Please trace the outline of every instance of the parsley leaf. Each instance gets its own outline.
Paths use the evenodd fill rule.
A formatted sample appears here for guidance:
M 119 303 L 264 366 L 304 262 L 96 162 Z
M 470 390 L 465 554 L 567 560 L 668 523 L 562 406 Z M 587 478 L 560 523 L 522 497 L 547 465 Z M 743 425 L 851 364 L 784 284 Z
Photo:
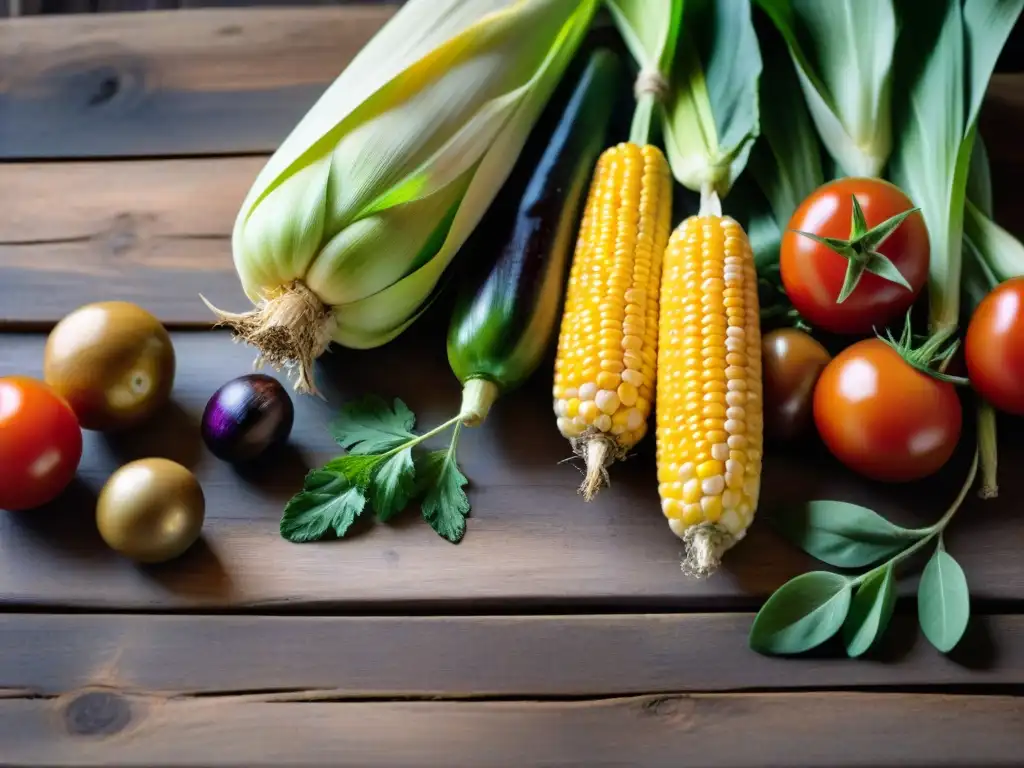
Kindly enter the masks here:
M 374 472 L 384 459 L 383 455 L 372 455 L 368 456 L 351 454 L 331 460 L 324 466 L 323 471 L 339 475 L 347 479 L 350 484 L 365 488 L 369 486 L 373 480 Z M 307 477 L 305 489 L 309 490 L 309 478 Z
M 371 502 L 379 521 L 386 521 L 404 509 L 416 492 L 416 476 L 411 447 L 400 451 L 383 463 L 376 472 L 371 489 Z
M 427 489 L 421 505 L 423 516 L 437 533 L 453 543 L 457 543 L 463 538 L 466 528 L 466 517 L 470 510 L 470 503 L 463 489 L 469 482 L 458 467 L 455 458 L 455 449 L 457 444 L 459 428 L 457 424 L 449 449 L 430 452 L 421 460 L 423 482 Z
M 291 499 L 286 506 L 280 525 L 280 532 L 284 538 L 297 543 L 312 541 L 322 538 L 332 528 L 338 537 L 344 536 L 348 529 L 365 507 L 366 499 L 361 487 L 352 484 L 345 476 L 319 470 L 310 473 L 306 482 L 306 488 Z
M 354 454 L 371 454 L 384 453 L 399 446 L 416 437 L 413 428 L 415 424 L 415 414 L 397 397 L 392 408 L 381 398 L 373 395 L 349 402 L 343 407 L 339 416 L 330 426 L 332 435 L 339 445 Z

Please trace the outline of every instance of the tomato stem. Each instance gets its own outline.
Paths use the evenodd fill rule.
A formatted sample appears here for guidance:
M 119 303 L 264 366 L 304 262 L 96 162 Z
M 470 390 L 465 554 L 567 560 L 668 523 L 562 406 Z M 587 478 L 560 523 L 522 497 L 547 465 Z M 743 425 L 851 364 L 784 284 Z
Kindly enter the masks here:
M 997 437 L 996 414 L 994 409 L 989 403 L 979 400 L 978 413 L 978 448 L 981 458 L 982 480 L 979 496 L 984 499 L 990 499 L 998 496 L 997 468 Z
M 917 370 L 938 380 L 958 385 L 969 385 L 968 379 L 947 374 L 945 370 L 960 344 L 958 339 L 949 340 L 956 328 L 946 328 L 940 329 L 927 338 L 919 347 L 914 347 L 910 316 L 908 311 L 900 338 L 896 339 L 887 328 L 885 336 L 877 334 L 878 338 L 895 350 L 906 363 Z
M 873 573 L 885 567 L 891 562 L 894 566 L 907 559 L 924 547 L 936 537 L 941 535 L 961 506 L 974 482 L 976 477 L 979 464 L 979 454 L 976 450 L 967 477 L 956 498 L 939 520 L 933 525 L 923 529 L 924 535 L 913 544 L 877 567 L 853 579 L 853 585 L 857 585 L 863 582 Z
M 865 271 L 900 285 L 913 293 L 913 288 L 891 260 L 877 250 L 888 237 L 911 215 L 921 209 L 915 207 L 894 215 L 869 230 L 863 211 L 855 195 L 851 195 L 852 209 L 849 239 L 822 237 L 805 231 L 793 230 L 797 234 L 808 238 L 828 248 L 848 261 L 843 285 L 836 300 L 836 304 L 841 304 L 855 291 Z

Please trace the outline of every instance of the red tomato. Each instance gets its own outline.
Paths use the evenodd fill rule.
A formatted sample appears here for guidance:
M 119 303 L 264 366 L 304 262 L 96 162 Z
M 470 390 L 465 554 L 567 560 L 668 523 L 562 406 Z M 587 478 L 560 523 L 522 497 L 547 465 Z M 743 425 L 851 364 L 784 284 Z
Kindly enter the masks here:
M 63 491 L 75 475 L 82 453 L 82 434 L 75 415 L 67 403 L 56 395 L 42 382 L 23 377 L 0 378 L 0 509 L 16 511 L 37 507 L 50 501 Z
M 971 318 L 965 340 L 965 358 L 972 386 L 997 409 L 1017 415 L 1024 415 L 1024 278 L 1013 278 L 999 285 L 981 301 Z
M 850 346 L 834 358 L 823 371 L 815 388 L 814 415 L 818 431 L 830 451 L 848 467 L 872 479 L 897 482 L 919 479 L 934 473 L 950 459 L 961 433 L 962 408 L 953 384 L 941 381 L 912 367 L 890 346 L 878 339 L 868 339 Z
M 889 258 L 913 289 L 909 291 L 899 284 L 865 271 L 855 289 L 840 305 L 837 300 L 842 288 L 849 261 L 828 247 L 794 231 L 808 232 L 819 236 L 847 240 L 851 236 L 852 197 L 857 196 L 868 230 L 915 205 L 897 186 L 881 179 L 852 177 L 827 183 L 808 196 L 793 215 L 781 242 L 780 267 L 783 285 L 794 307 L 813 326 L 836 333 L 862 334 L 884 326 L 907 312 L 926 283 L 929 265 L 929 241 L 926 227 L 920 211 L 910 215 L 876 250 Z

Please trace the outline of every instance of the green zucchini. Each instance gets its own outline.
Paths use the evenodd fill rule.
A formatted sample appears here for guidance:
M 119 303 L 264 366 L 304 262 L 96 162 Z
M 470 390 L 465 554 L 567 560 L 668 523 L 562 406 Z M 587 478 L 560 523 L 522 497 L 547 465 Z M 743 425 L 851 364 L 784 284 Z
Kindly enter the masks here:
M 494 247 L 498 256 L 482 270 L 469 274 L 460 286 L 446 339 L 450 367 L 463 385 L 462 421 L 470 426 L 481 423 L 496 398 L 524 382 L 537 369 L 554 338 L 564 292 L 567 269 L 586 192 L 595 165 L 604 147 L 622 75 L 621 65 L 613 52 L 598 48 L 589 58 L 538 159 L 524 151 L 510 176 L 511 204 L 505 195 L 500 196 L 477 231 L 473 248 Z

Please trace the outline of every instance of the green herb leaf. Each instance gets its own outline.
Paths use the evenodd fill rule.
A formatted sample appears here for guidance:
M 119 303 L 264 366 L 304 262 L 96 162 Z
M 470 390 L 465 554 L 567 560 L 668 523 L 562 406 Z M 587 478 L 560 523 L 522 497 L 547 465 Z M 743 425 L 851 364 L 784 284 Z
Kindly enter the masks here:
M 469 483 L 455 462 L 455 448 L 458 438 L 457 427 L 449 450 L 441 450 L 427 453 L 420 462 L 421 466 L 418 472 L 427 488 L 422 504 L 423 516 L 437 533 L 453 543 L 459 542 L 464 535 L 466 527 L 465 519 L 470 510 L 470 504 L 463 488 Z
M 280 524 L 281 535 L 290 541 L 298 543 L 313 541 L 323 538 L 332 528 L 336 536 L 343 537 L 352 523 L 364 509 L 366 500 L 362 488 L 352 485 L 345 476 L 323 471 L 314 471 L 307 480 L 307 488 L 292 498 L 286 506 Z
M 814 648 L 835 635 L 844 622 L 851 603 L 852 580 L 831 572 L 817 571 L 803 574 L 792 579 L 773 593 L 756 616 L 750 631 L 749 644 L 755 651 L 772 654 L 795 654 Z
M 348 403 L 343 407 L 339 416 L 331 425 L 332 435 L 339 445 L 355 454 L 373 454 L 386 452 L 416 437 L 412 430 L 415 424 L 415 416 L 402 400 L 396 398 L 392 409 L 382 398 L 371 395 Z
M 722 0 L 687 0 L 683 5 L 682 29 L 670 79 L 673 86 L 666 108 L 664 139 L 669 162 L 676 179 L 694 192 L 710 187 L 724 198 L 744 168 L 753 145 L 759 134 L 758 83 L 763 67 L 748 1 L 739 3 Z
M 964 572 L 955 559 L 946 552 L 940 537 L 936 551 L 922 572 L 918 592 L 918 607 L 919 623 L 926 637 L 941 652 L 946 653 L 953 649 L 963 636 L 970 616 L 970 602 L 968 586 Z
M 788 539 L 812 556 L 835 567 L 852 568 L 868 566 L 894 554 L 925 535 L 925 531 L 905 528 L 895 525 L 871 510 L 861 506 L 841 501 L 817 500 L 801 505 L 780 508 L 771 515 L 771 519 Z
M 848 655 L 854 658 L 865 653 L 884 632 L 891 618 L 895 604 L 896 596 L 893 561 L 890 561 L 880 568 L 869 573 L 858 589 L 853 598 L 849 613 L 843 626 L 843 635 Z
M 412 448 L 406 448 L 385 461 L 375 473 L 371 489 L 371 502 L 379 521 L 387 521 L 406 507 L 416 492 L 416 479 Z

